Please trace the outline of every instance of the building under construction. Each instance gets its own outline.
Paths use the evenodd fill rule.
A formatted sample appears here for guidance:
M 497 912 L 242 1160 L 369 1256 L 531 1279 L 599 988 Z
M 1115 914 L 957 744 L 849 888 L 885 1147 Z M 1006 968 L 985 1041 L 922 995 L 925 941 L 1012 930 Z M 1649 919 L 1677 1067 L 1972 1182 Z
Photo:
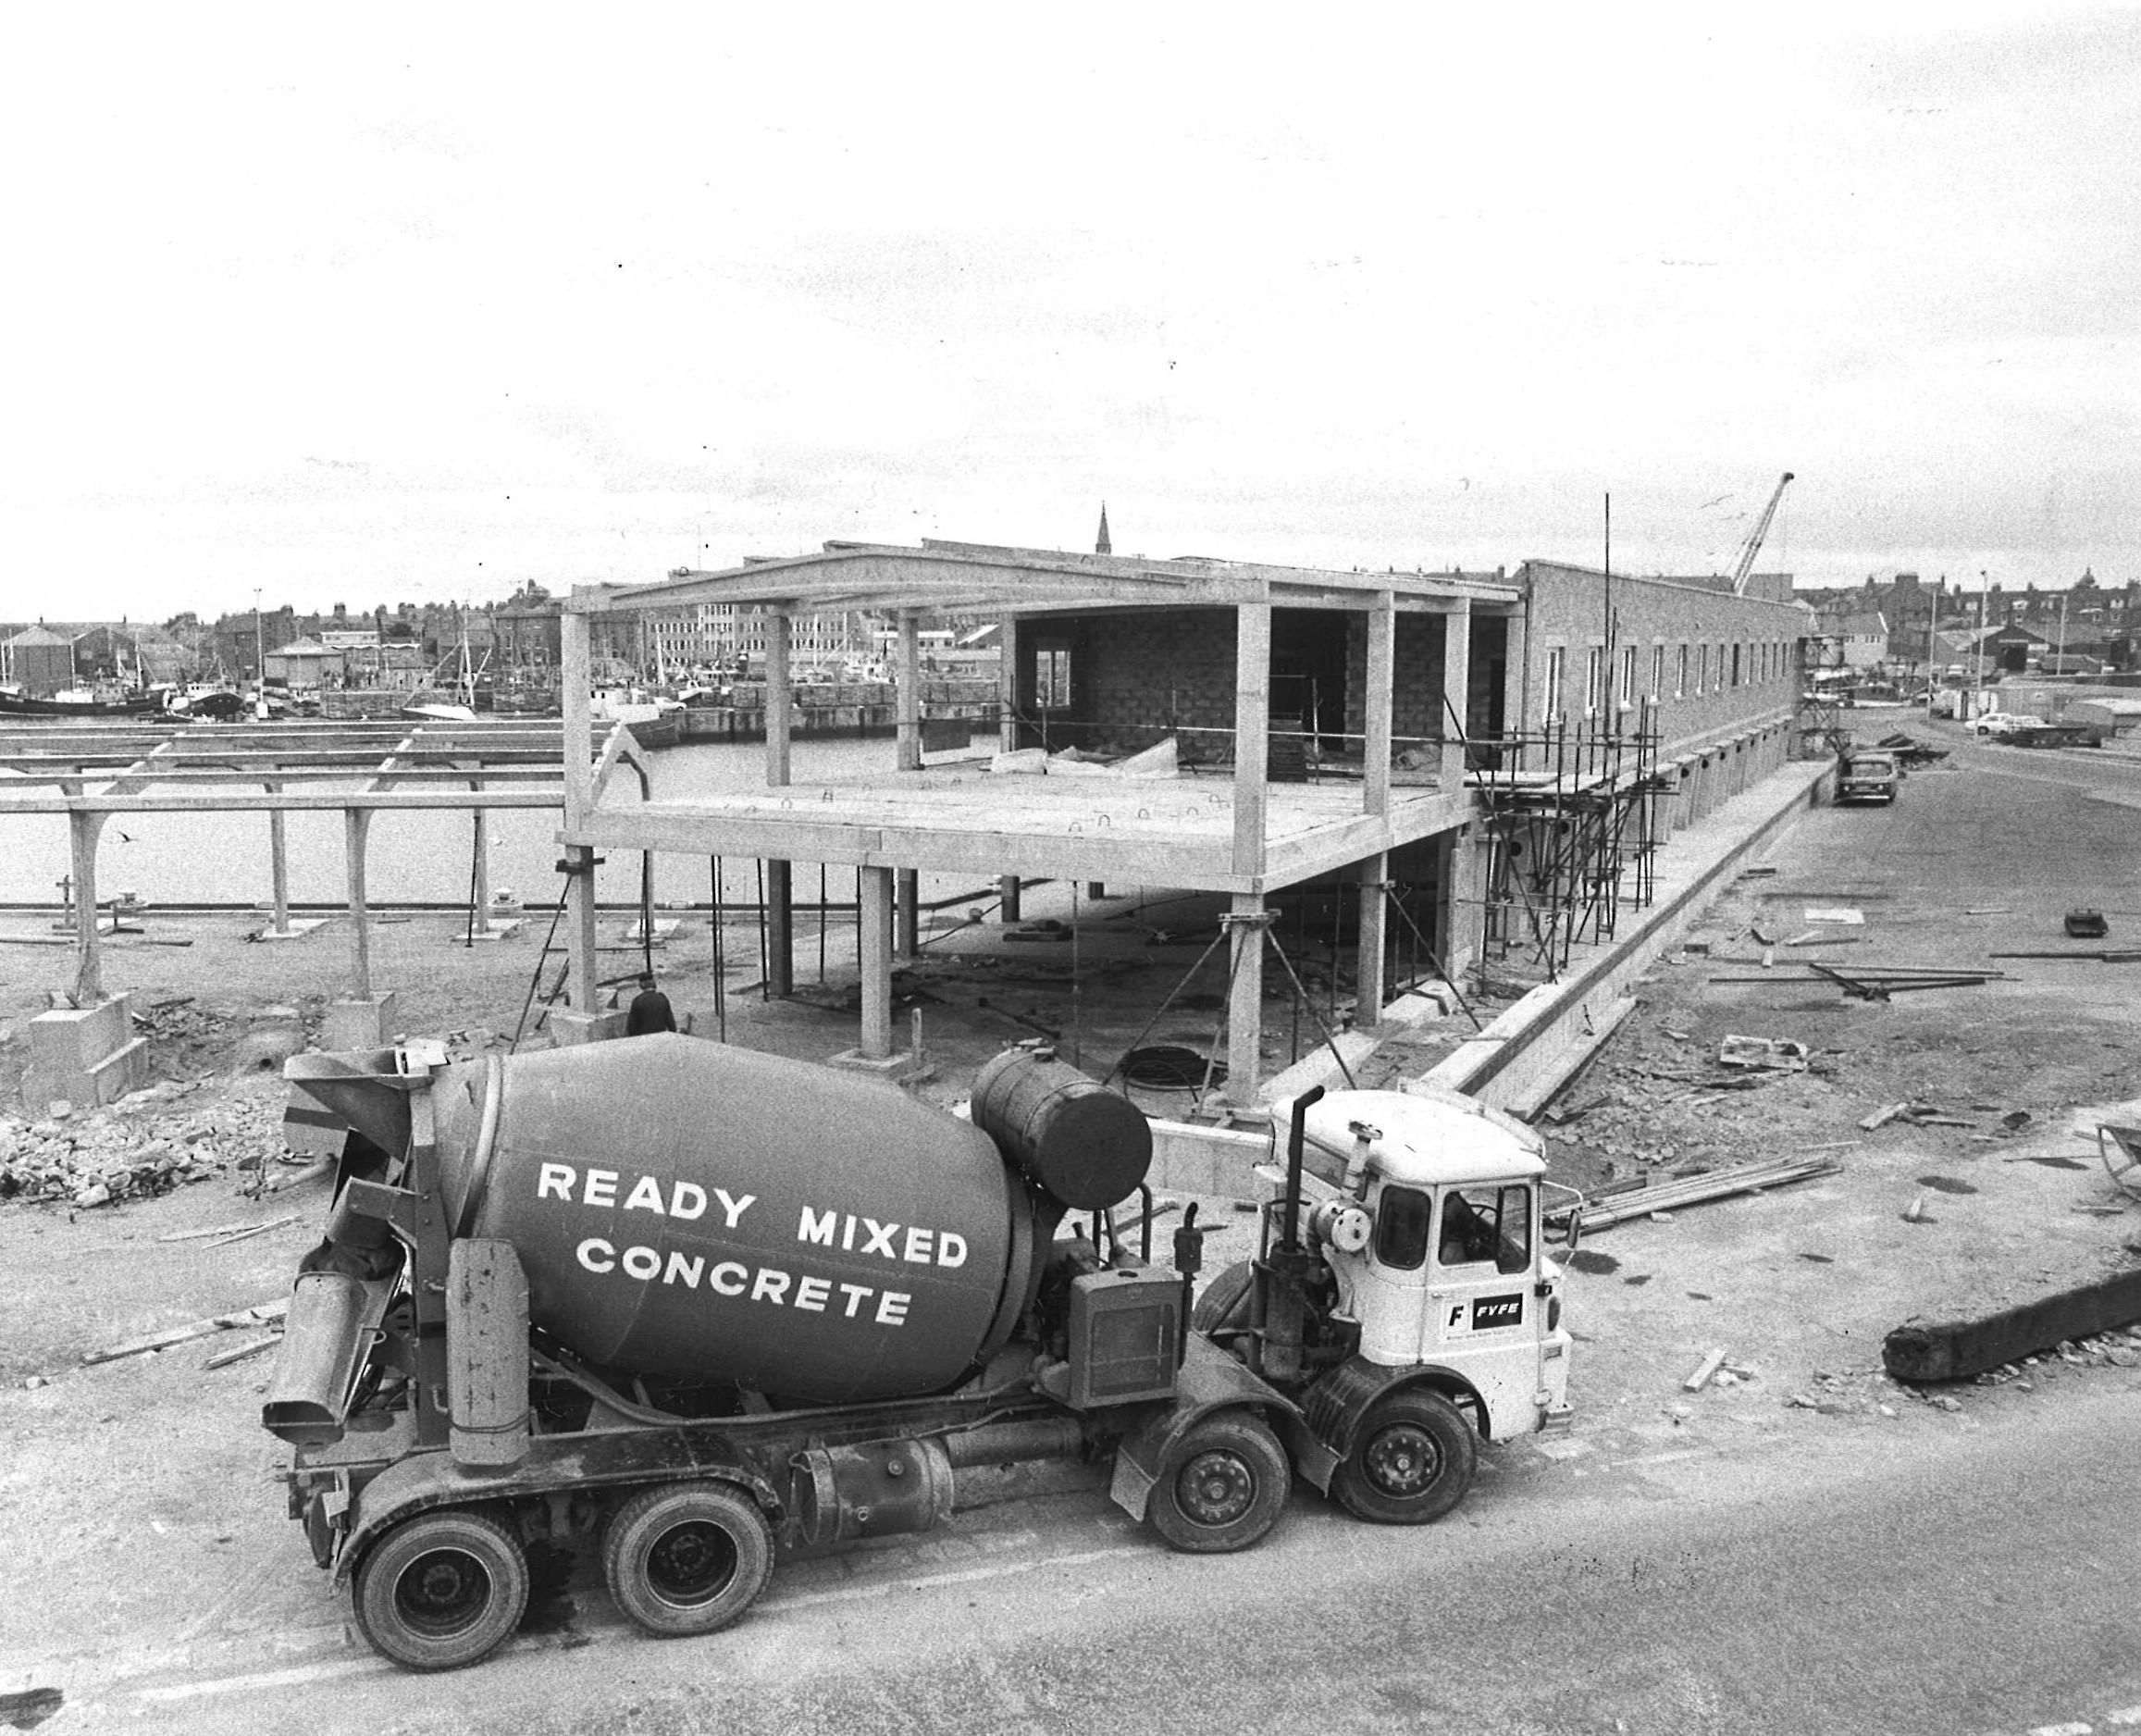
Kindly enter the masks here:
M 1161 559 L 930 541 L 914 548 L 835 541 L 813 554 L 624 589 L 577 588 L 564 605 L 566 740 L 583 739 L 591 623 L 647 608 L 726 603 L 767 616 L 765 787 L 746 793 L 649 800 L 568 756 L 564 789 L 570 1008 L 552 1022 L 568 1038 L 607 1034 L 596 998 L 593 862 L 616 849 L 761 862 L 767 990 L 794 989 L 797 864 L 852 871 L 861 987 L 856 1064 L 895 1067 L 891 975 L 917 949 L 922 874 L 979 875 L 999 887 L 1003 921 L 1018 920 L 1021 887 L 1039 877 L 1089 887 L 1174 887 L 1223 899 L 1227 1095 L 1251 1101 L 1259 1082 L 1267 973 L 1300 991 L 1286 937 L 1311 925 L 1350 966 L 1349 1022 L 1369 1028 L 1405 983 L 1491 965 L 1542 978 L 1561 970 L 1573 946 L 1611 937 L 1622 906 L 1649 898 L 1650 855 L 1659 839 L 1783 761 L 1790 745 L 1803 617 L 1783 579 L 1639 579 L 1538 562 L 1509 574 L 1338 572 L 1199 558 Z M 800 786 L 790 774 L 794 707 L 787 621 L 831 609 L 878 610 L 899 621 L 898 727 L 880 775 Z M 999 715 L 978 752 L 947 754 L 921 701 L 918 617 L 925 611 L 1002 622 Z

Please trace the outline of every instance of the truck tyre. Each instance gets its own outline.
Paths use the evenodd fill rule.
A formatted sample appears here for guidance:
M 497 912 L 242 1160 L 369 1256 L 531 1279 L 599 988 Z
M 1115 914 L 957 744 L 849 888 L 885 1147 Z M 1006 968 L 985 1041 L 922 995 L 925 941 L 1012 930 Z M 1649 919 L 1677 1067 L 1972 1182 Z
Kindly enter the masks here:
M 1244 1327 L 1249 1323 L 1248 1299 L 1254 1276 L 1253 1263 L 1245 1260 L 1233 1263 L 1218 1273 L 1196 1298 L 1192 1309 L 1191 1324 L 1195 1331 L 1207 1334 L 1231 1327 Z
M 431 1671 L 464 1667 L 481 1659 L 515 1631 L 526 1607 L 530 1576 L 525 1550 L 518 1538 L 498 1520 L 475 1510 L 446 1508 L 416 1515 L 393 1527 L 368 1551 L 354 1578 L 353 1609 L 359 1627 L 375 1649 L 393 1662 L 414 1670 Z
M 627 1499 L 608 1520 L 602 1545 L 603 1572 L 614 1602 L 636 1625 L 658 1638 L 712 1633 L 734 1621 L 754 1602 L 771 1577 L 773 1556 L 773 1532 L 754 1501 L 740 1490 L 720 1483 L 677 1483 L 648 1489 Z
M 1371 1407 L 1356 1431 L 1352 1450 L 1332 1475 L 1331 1490 L 1354 1515 L 1378 1523 L 1417 1524 L 1429 1522 L 1454 1507 L 1467 1493 L 1477 1467 L 1477 1440 L 1470 1426 L 1447 1397 L 1431 1390 L 1417 1389 L 1388 1395 Z
M 1277 1438 L 1260 1418 L 1238 1409 L 1211 1416 L 1193 1426 L 1170 1450 L 1151 1492 L 1148 1517 L 1153 1527 L 1170 1546 L 1186 1553 L 1227 1553 L 1247 1548 L 1261 1539 L 1278 1519 L 1290 1493 L 1292 1465 Z

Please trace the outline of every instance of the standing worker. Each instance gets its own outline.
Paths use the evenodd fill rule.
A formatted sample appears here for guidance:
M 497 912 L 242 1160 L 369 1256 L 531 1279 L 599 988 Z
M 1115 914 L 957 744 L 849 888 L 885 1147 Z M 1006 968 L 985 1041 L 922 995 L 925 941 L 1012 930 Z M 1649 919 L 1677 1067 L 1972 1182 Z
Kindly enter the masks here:
M 638 992 L 628 1008 L 625 1033 L 627 1036 L 676 1031 L 676 1023 L 669 999 L 657 987 L 654 973 L 643 971 L 638 977 Z

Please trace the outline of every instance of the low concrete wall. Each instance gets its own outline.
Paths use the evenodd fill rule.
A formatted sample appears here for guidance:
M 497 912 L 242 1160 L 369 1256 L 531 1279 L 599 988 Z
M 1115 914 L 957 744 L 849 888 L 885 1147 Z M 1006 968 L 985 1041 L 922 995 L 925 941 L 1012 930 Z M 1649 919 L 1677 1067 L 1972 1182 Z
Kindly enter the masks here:
M 1728 877 L 1808 808 L 1820 802 L 1833 784 L 1834 767 L 1826 761 L 1790 763 L 1679 834 L 1672 842 L 1679 871 L 1650 908 L 1624 921 L 1619 936 L 1558 982 L 1535 987 L 1424 1076 L 1435 1086 L 1463 1092 L 1498 1109 L 1527 1096 L 1558 1062 L 1566 1045 L 1609 1015 L 1613 1003 L 1697 920 Z
M 62 1101 L 82 1108 L 105 1106 L 148 1083 L 148 1042 L 133 1035 L 130 998 L 121 994 L 87 1008 L 52 1011 L 31 1018 L 29 1028 L 31 1060 L 19 1085 L 25 1108 L 34 1116 L 45 1115 L 53 1103 Z

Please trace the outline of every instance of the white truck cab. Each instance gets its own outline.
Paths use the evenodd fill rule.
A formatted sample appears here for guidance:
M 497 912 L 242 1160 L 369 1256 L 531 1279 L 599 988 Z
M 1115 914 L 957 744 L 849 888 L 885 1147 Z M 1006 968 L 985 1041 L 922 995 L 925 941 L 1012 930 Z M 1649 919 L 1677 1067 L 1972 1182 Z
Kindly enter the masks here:
M 1428 1097 L 1392 1091 L 1342 1091 L 1325 1095 L 1306 1112 L 1303 1182 L 1310 1235 L 1339 1292 L 1333 1318 L 1358 1326 L 1357 1358 L 1380 1368 L 1443 1370 L 1478 1396 L 1483 1432 L 1495 1439 L 1534 1431 L 1566 1417 L 1570 1337 L 1562 1325 L 1564 1271 L 1545 1255 L 1541 1238 L 1543 1160 L 1536 1134 L 1456 1093 Z

